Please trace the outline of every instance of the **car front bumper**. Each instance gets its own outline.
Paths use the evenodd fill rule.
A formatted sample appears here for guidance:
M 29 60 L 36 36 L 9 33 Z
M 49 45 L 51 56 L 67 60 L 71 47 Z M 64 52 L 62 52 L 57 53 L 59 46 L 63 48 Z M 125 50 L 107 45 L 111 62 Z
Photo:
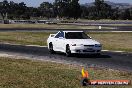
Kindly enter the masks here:
M 85 54 L 97 54 L 101 52 L 102 48 L 103 47 L 97 47 L 93 46 L 95 47 L 91 47 L 79 46 L 72 46 L 70 47 L 71 53 Z

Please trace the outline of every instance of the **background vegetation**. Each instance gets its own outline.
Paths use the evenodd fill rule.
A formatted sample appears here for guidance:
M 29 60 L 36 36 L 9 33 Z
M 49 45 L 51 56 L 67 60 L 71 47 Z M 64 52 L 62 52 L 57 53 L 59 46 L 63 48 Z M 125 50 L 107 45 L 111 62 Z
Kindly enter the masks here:
M 28 19 L 35 18 L 33 19 L 44 18 L 56 18 L 56 17 L 60 18 L 64 18 L 68 19 L 72 18 L 75 19 L 82 18 L 95 20 L 104 19 L 123 20 L 132 20 L 132 8 L 120 9 L 118 7 L 116 8 L 111 8 L 113 7 L 104 2 L 104 0 L 95 0 L 94 5 L 90 6 L 81 5 L 79 4 L 79 0 L 56 0 L 52 3 L 46 2 L 41 3 L 39 7 L 27 7 L 25 3 L 24 2 L 18 3 L 16 3 L 12 1 L 8 2 L 7 0 L 3 0 L 3 2 L 0 2 L 0 14 L 3 20 L 4 19 Z

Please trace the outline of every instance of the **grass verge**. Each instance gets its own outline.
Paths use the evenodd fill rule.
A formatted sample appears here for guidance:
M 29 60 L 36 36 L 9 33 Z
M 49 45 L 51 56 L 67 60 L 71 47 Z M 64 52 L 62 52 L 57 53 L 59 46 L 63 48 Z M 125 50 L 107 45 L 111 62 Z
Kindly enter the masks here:
M 50 24 L 51 25 L 47 24 L 0 24 L 0 28 L 19 28 L 17 29 L 22 28 L 38 28 L 51 29 L 98 29 L 98 27 L 96 26 L 83 26 L 69 25 L 64 25 Z M 104 27 L 108 29 L 109 29 L 108 27 Z M 102 26 L 102 28 L 103 28 L 103 27 Z M 111 26 L 110 28 L 111 29 Z
M 31 61 L 32 60 L 18 59 L 4 58 L 0 57 L 0 88 L 84 88 L 80 85 L 81 75 L 81 67 L 79 66 L 72 65 L 60 64 L 49 62 Z M 86 68 L 88 69 L 85 69 L 89 71 L 90 79 L 124 79 L 131 80 L 132 78 L 132 73 L 128 72 L 118 71 L 106 69 Z M 98 88 L 131 88 L 132 86 L 130 85 L 126 86 L 97 86 L 95 87 Z M 92 88 L 96 86 L 87 86 L 89 87 L 87 88 Z
M 118 50 L 132 52 L 132 33 L 112 33 L 106 32 L 108 33 L 89 33 L 90 36 L 92 36 L 92 38 L 98 41 L 103 44 L 103 49 L 113 50 L 117 50 L 120 51 Z
M 87 34 L 89 35 L 94 39 L 98 41 L 103 44 L 103 49 L 114 50 L 128 51 L 129 53 L 129 51 L 132 52 L 132 33 L 108 33 L 110 32 L 106 33 L 102 33 L 92 32 Z M 0 43 L 10 43 L 15 44 L 30 45 L 40 45 L 45 46 L 46 44 L 47 39 L 50 33 L 40 32 L 0 32 Z
M 46 41 L 50 33 L 40 32 L 0 32 L 0 42 L 3 43 L 10 43 L 15 44 L 30 45 L 46 45 Z

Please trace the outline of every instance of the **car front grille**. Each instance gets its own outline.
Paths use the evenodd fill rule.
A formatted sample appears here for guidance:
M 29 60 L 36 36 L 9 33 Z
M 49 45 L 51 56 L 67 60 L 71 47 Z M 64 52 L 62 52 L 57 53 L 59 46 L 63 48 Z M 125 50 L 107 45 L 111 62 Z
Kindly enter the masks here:
M 92 51 L 87 50 L 83 50 L 83 52 L 95 52 L 95 50 L 90 50 Z
M 83 45 L 86 47 L 94 47 L 94 45 Z

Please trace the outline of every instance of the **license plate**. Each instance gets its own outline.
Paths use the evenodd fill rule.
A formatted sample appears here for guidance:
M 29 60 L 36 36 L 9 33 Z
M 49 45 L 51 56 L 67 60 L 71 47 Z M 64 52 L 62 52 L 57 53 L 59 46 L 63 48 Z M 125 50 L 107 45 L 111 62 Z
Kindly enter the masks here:
M 87 48 L 87 50 L 94 50 L 91 48 Z

